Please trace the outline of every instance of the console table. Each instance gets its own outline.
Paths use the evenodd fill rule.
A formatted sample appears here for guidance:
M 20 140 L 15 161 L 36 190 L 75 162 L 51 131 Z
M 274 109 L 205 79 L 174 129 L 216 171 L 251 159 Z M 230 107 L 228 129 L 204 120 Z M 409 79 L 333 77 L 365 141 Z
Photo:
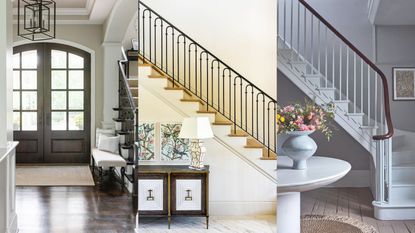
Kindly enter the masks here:
M 138 204 L 139 216 L 142 217 L 148 216 L 153 217 L 167 216 L 168 220 L 168 227 L 170 230 L 171 216 L 201 216 L 206 217 L 206 228 L 208 228 L 209 222 L 208 200 L 209 166 L 205 166 L 205 170 L 195 170 L 189 169 L 187 165 L 138 165 Z
M 278 156 L 278 169 L 277 169 L 278 185 L 277 189 L 278 195 L 278 207 L 277 226 L 279 232 L 290 233 L 300 233 L 301 229 L 300 220 L 301 211 L 300 204 L 300 192 L 316 189 L 334 182 L 346 175 L 351 170 L 351 165 L 347 162 L 342 160 L 318 156 L 314 156 L 307 160 L 308 165 L 308 169 L 304 170 L 292 170 L 293 161 L 285 156 Z

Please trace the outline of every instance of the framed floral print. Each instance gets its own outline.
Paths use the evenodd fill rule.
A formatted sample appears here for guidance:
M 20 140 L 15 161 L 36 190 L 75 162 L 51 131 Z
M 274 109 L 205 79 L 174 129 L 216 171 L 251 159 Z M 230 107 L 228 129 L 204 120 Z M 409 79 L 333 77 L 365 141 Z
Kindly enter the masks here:
M 155 131 L 156 133 L 155 124 L 153 123 L 143 123 L 139 125 L 138 130 L 138 135 L 140 144 L 139 159 L 142 160 L 155 160 Z
M 176 160 L 189 160 L 189 139 L 182 139 L 178 137 L 181 129 L 181 124 L 175 123 L 163 123 L 160 125 L 161 139 L 161 143 L 160 154 L 161 160 L 167 161 Z
M 396 100 L 415 100 L 415 68 L 393 68 L 393 99 Z

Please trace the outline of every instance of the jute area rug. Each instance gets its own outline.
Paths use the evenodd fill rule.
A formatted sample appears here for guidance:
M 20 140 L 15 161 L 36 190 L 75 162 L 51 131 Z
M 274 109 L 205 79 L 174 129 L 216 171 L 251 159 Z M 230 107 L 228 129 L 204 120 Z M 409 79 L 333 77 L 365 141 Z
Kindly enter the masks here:
M 301 222 L 301 232 L 304 233 L 377 233 L 377 230 L 372 226 L 358 220 L 351 218 L 343 216 L 333 216 L 311 215 L 307 215 L 302 217 Z
M 82 166 L 17 166 L 16 171 L 16 186 L 95 186 L 94 182 L 89 166 L 84 165 Z

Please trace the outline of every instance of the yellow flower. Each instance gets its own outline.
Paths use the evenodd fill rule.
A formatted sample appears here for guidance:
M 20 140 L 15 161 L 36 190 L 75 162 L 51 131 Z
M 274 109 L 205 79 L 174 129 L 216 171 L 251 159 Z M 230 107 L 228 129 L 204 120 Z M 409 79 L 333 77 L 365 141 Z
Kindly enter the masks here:
M 280 114 L 277 114 L 277 118 L 278 120 L 282 117 L 281 116 Z
M 281 117 L 280 120 L 281 122 L 285 122 L 285 118 L 283 117 Z

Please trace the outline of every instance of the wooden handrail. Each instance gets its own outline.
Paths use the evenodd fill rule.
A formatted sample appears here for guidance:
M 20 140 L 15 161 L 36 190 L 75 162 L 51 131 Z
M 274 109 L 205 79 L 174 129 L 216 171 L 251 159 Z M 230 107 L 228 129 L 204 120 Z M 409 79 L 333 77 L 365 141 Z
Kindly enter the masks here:
M 374 135 L 373 138 L 375 140 L 385 140 L 392 137 L 394 133 L 394 130 L 391 115 L 389 97 L 388 84 L 387 79 L 384 73 L 368 58 L 358 49 L 346 38 L 332 25 L 304 0 L 297 0 L 316 17 L 334 34 L 341 40 L 354 52 L 374 70 L 380 77 L 382 81 L 383 86 L 385 114 L 387 125 L 388 130 L 386 134 L 378 135 Z

